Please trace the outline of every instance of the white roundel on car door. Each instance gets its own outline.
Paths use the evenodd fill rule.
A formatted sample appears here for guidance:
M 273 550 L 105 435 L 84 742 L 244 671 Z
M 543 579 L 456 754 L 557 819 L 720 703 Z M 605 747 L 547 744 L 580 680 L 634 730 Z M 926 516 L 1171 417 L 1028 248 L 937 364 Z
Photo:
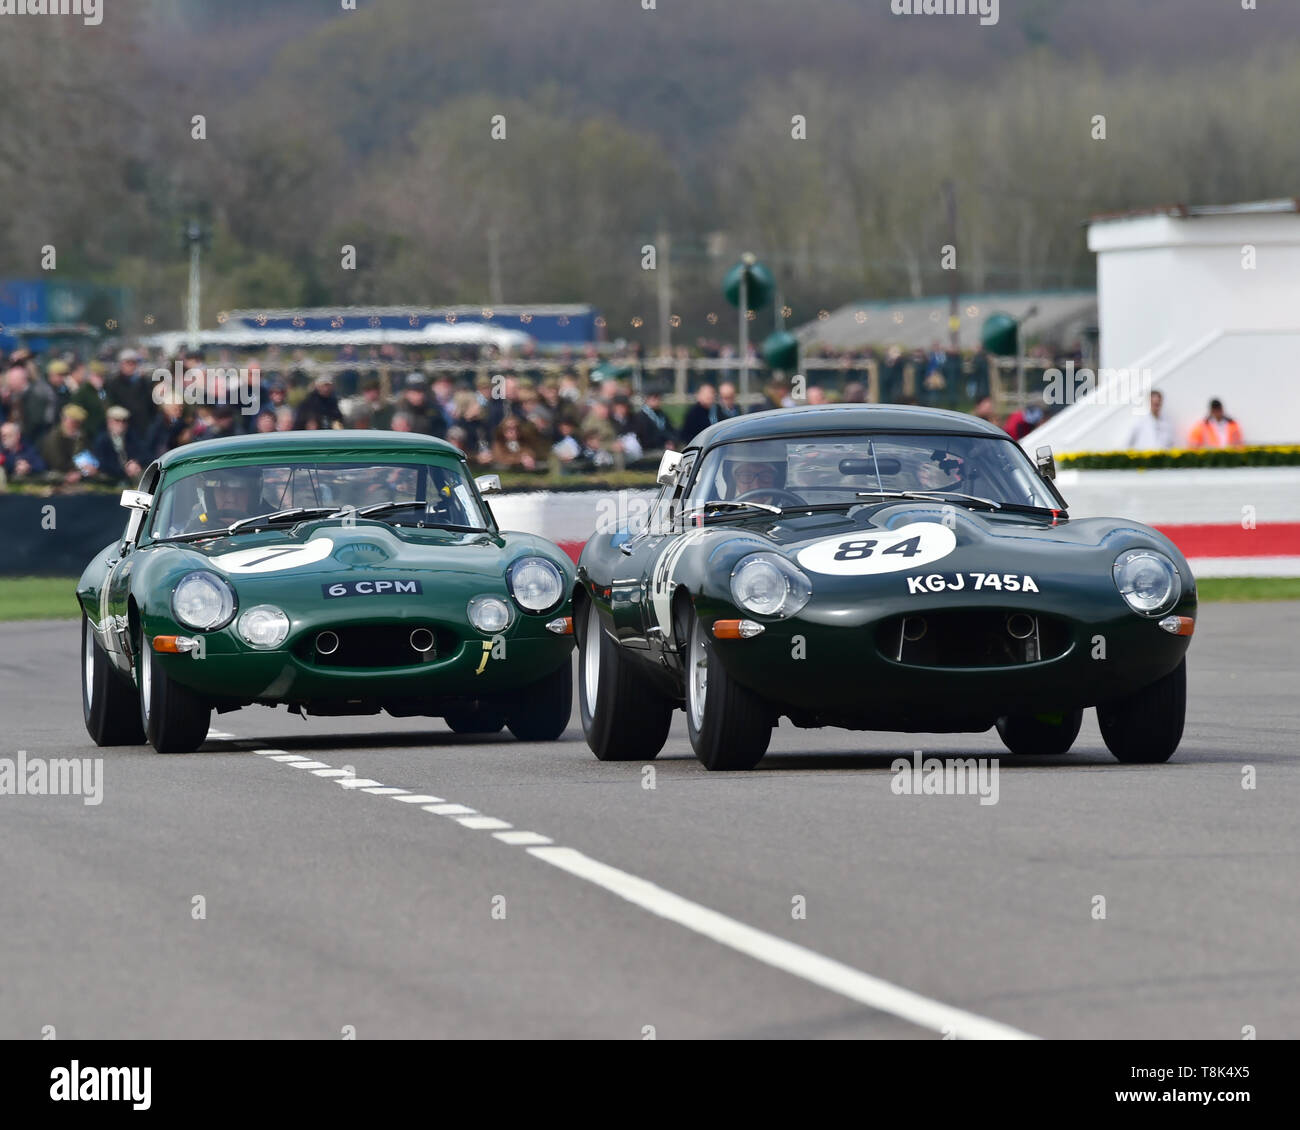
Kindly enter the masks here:
M 270 546 L 241 550 L 212 557 L 211 563 L 229 574 L 254 574 L 278 572 L 322 561 L 330 555 L 334 544 L 330 538 L 321 537 L 310 540 L 304 545 L 282 546 Z
M 956 535 L 952 529 L 940 523 L 917 522 L 892 530 L 867 529 L 849 534 L 842 534 L 813 543 L 798 552 L 796 559 L 800 566 L 811 572 L 833 575 L 865 575 L 889 573 L 911 569 L 937 561 L 949 555 L 956 548 Z

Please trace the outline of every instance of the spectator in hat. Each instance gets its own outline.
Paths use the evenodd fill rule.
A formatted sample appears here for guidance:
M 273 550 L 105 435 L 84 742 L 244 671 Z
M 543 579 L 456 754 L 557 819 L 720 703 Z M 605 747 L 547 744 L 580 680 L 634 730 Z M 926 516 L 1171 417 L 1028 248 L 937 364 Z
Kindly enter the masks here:
M 342 407 L 345 416 L 351 428 L 375 428 L 375 419 L 385 407 L 380 381 L 377 377 L 369 376 L 361 380 L 359 394 L 343 402 Z
M 125 407 L 131 415 L 131 420 L 148 421 L 153 415 L 154 403 L 152 398 L 153 384 L 140 370 L 140 354 L 132 349 L 124 349 L 119 353 L 117 374 L 106 382 L 106 396 L 109 406 Z
M 60 415 L 59 425 L 47 432 L 40 444 L 40 454 L 50 471 L 59 475 L 68 483 L 77 482 L 92 471 L 84 429 L 87 413 L 78 405 L 72 404 L 64 407 Z M 79 459 L 83 455 L 88 458 Z
M 46 470 L 46 464 L 37 450 L 22 434 L 20 421 L 10 420 L 0 425 L 0 465 L 8 479 L 17 480 L 40 474 Z
M 1033 399 L 1025 407 L 1011 414 L 1005 422 L 1004 428 L 1013 439 L 1020 440 L 1029 434 L 1042 423 L 1046 415 L 1045 406 L 1041 400 Z
M 344 427 L 343 415 L 334 388 L 333 376 L 328 373 L 323 373 L 314 378 L 313 387 L 298 407 L 294 425 L 298 428 L 303 429 L 308 427 L 308 421 L 315 419 L 317 428 L 330 429 L 340 429 Z
M 1136 422 L 1130 431 L 1127 446 L 1130 450 L 1159 450 L 1173 448 L 1175 439 L 1172 426 L 1162 414 L 1163 396 L 1159 390 L 1152 390 L 1149 399 L 1149 412 Z
M 632 426 L 642 450 L 646 452 L 661 451 L 673 446 L 675 437 L 673 429 L 669 420 L 662 410 L 663 395 L 658 389 L 646 392 L 642 405 L 633 418 Z
M 20 423 L 23 433 L 33 442 L 39 443 L 58 416 L 57 399 L 52 389 L 42 380 L 33 378 L 26 364 L 12 364 L 5 375 L 3 393 L 6 419 L 12 419 Z
M 441 412 L 436 420 L 429 409 L 428 400 L 429 383 L 426 375 L 419 371 L 408 373 L 405 378 L 396 405 L 379 411 L 374 420 L 374 427 L 393 430 L 392 419 L 399 412 L 409 417 L 410 430 L 421 434 L 441 436 L 445 435 L 445 427 L 441 427 Z
M 60 411 L 65 404 L 70 403 L 75 386 L 68 380 L 72 368 L 65 360 L 57 359 L 50 362 L 46 368 L 46 380 L 55 395 L 57 407 Z
M 1210 400 L 1208 416 L 1194 424 L 1189 437 L 1189 448 L 1226 448 L 1242 446 L 1244 442 L 1241 428 L 1233 418 L 1226 416 L 1221 400 L 1217 398 Z
M 122 406 L 113 406 L 107 410 L 105 430 L 96 439 L 90 451 L 97 461 L 100 475 L 112 480 L 135 482 L 139 480 L 148 457 L 136 435 L 131 429 L 129 411 Z
M 104 426 L 108 401 L 105 378 L 106 367 L 101 361 L 92 361 L 86 367 L 72 396 L 72 402 L 82 407 L 87 414 L 86 426 L 89 432 L 96 434 Z

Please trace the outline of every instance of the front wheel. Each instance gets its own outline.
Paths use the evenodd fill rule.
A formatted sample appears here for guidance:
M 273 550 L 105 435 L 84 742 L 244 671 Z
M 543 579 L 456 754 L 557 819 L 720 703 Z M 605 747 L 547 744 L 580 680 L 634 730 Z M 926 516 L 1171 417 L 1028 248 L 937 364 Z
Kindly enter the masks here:
M 597 758 L 603 761 L 643 761 L 655 758 L 666 743 L 674 710 L 673 703 L 636 677 L 636 673 L 621 653 L 620 647 L 603 629 L 595 603 L 587 601 L 585 614 L 580 617 L 578 636 L 580 714 L 586 741 Z
M 1018 715 L 1000 717 L 997 721 L 997 730 L 1005 746 L 1012 754 L 1025 756 L 1042 755 L 1060 755 L 1068 752 L 1076 739 L 1081 726 L 1082 709 L 1054 714 Z
M 1110 752 L 1121 762 L 1139 764 L 1164 763 L 1171 757 L 1180 743 L 1184 727 L 1186 702 L 1186 663 L 1185 657 L 1173 671 L 1126 699 L 1098 706 L 1097 713 L 1101 734 Z
M 572 704 L 572 672 L 571 659 L 566 656 L 565 661 L 553 672 L 523 689 L 507 717 L 507 724 L 511 733 L 520 741 L 554 741 L 563 733 L 569 722 Z
M 139 694 L 141 722 L 149 742 L 158 753 L 189 753 L 198 749 L 206 739 L 211 717 L 211 706 L 191 690 L 170 678 L 157 663 L 149 641 L 142 638 L 139 653 Z
M 733 680 L 717 658 L 713 641 L 701 620 L 696 616 L 691 619 L 686 666 L 686 707 L 688 735 L 697 758 L 710 771 L 752 770 L 765 754 L 771 738 L 771 718 L 762 699 Z
M 137 702 L 128 679 L 113 667 L 106 653 L 98 642 L 88 617 L 83 614 L 81 667 L 82 681 L 83 718 L 89 735 L 97 746 L 136 745 L 144 744 L 145 738 Z

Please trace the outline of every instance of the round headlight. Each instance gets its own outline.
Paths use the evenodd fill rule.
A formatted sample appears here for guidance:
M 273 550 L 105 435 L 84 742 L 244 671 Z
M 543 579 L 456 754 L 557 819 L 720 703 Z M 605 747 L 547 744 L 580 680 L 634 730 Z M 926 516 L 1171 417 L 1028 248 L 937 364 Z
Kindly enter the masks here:
M 1113 567 L 1113 578 L 1120 593 L 1133 611 L 1146 615 L 1160 614 L 1176 604 L 1181 594 L 1181 583 L 1178 571 L 1172 560 L 1157 550 L 1142 549 L 1126 551 L 1118 557 Z
M 551 609 L 562 600 L 564 593 L 563 578 L 558 568 L 551 562 L 541 557 L 525 557 L 515 562 L 509 571 L 509 585 L 515 600 L 525 609 L 532 612 L 542 612 Z
M 503 630 L 509 625 L 511 616 L 509 605 L 499 597 L 487 595 L 471 598 L 467 607 L 467 615 L 472 625 L 478 630 L 487 634 L 494 634 Z
M 281 609 L 270 605 L 258 605 L 243 612 L 238 619 L 238 633 L 252 647 L 266 649 L 277 647 L 286 639 L 290 626 L 289 618 Z
M 731 578 L 731 591 L 733 600 L 740 608 L 758 615 L 787 617 L 798 613 L 811 598 L 811 583 L 803 573 L 783 557 L 768 553 L 754 553 L 740 560 L 733 571 Z
M 225 626 L 233 618 L 235 610 L 235 595 L 229 584 L 214 574 L 206 572 L 194 572 L 183 577 L 174 590 L 171 603 L 173 613 L 178 622 L 189 628 L 205 631 L 212 631 Z

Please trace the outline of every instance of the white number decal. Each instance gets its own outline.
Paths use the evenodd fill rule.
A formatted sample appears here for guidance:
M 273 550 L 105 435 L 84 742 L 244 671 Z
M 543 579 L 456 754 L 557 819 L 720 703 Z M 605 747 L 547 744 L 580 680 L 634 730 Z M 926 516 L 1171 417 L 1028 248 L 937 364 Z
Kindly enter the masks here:
M 868 528 L 857 534 L 836 536 L 819 541 L 801 550 L 797 555 L 798 564 L 812 572 L 836 575 L 882 574 L 907 570 L 935 562 L 949 555 L 956 548 L 956 534 L 949 528 L 939 523 L 916 522 L 888 532 Z

